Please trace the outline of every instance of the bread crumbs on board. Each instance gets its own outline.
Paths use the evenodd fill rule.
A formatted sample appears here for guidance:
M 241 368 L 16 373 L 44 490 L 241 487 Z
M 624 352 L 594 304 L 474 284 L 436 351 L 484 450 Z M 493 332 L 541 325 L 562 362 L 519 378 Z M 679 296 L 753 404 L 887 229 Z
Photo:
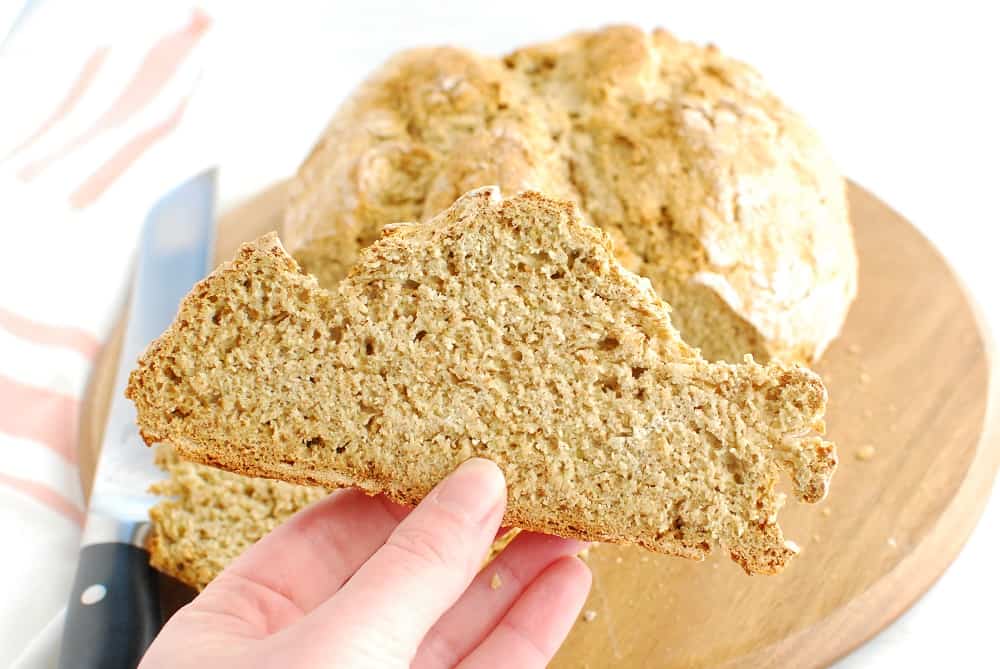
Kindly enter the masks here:
M 875 457 L 876 449 L 871 445 L 864 445 L 855 452 L 856 459 L 860 461 L 869 461 Z

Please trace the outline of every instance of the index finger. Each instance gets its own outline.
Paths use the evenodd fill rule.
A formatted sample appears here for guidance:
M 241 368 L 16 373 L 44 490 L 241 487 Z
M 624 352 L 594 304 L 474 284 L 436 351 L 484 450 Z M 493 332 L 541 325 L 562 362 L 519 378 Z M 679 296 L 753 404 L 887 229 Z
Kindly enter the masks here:
M 394 504 L 383 497 L 371 497 L 358 490 L 348 489 L 333 492 L 330 496 L 302 510 L 252 546 L 217 577 L 198 600 L 211 600 L 215 591 L 225 592 L 230 607 L 252 603 L 260 605 L 273 593 L 292 603 L 300 615 L 309 612 L 336 592 L 386 540 L 409 510 Z M 281 617 L 288 623 L 286 611 Z
M 451 606 L 471 583 L 499 527 L 505 507 L 506 491 L 502 471 L 489 460 L 475 458 L 466 462 L 435 488 L 399 525 L 384 544 L 332 598 L 313 611 L 304 621 L 309 627 L 320 626 L 319 633 L 336 632 L 337 637 L 351 636 L 344 624 L 368 642 L 390 644 L 412 655 L 430 628 Z M 344 621 L 343 611 L 351 611 L 350 620 Z M 371 634 L 385 637 L 372 639 Z

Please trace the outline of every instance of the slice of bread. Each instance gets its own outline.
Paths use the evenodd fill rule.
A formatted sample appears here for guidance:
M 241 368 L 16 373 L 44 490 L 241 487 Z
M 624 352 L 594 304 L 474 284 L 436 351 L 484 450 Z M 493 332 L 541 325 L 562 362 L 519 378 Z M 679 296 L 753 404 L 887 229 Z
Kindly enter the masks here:
M 152 532 L 148 546 L 153 567 L 200 591 L 234 559 L 262 537 L 301 509 L 327 495 L 328 491 L 320 487 L 296 485 L 270 479 L 247 477 L 183 460 L 168 445 L 161 445 L 155 455 L 156 463 L 168 474 L 168 478 L 151 486 L 151 492 L 166 498 L 150 509 Z
M 645 280 L 620 267 L 605 234 L 582 221 L 574 205 L 530 192 L 502 201 L 494 188 L 472 191 L 427 224 L 398 224 L 367 250 L 335 292 L 324 290 L 287 255 L 273 234 L 255 241 L 197 286 L 182 304 L 174 324 L 143 354 L 126 390 L 137 406 L 139 427 L 147 443 L 168 441 L 186 458 L 237 472 L 326 487 L 355 486 L 413 505 L 458 464 L 473 455 L 493 459 L 506 473 L 509 495 L 505 524 L 584 539 L 639 544 L 655 551 L 701 559 L 718 543 L 750 573 L 777 573 L 797 549 L 784 539 L 776 518 L 782 496 L 775 490 L 781 469 L 790 473 L 796 496 L 811 503 L 823 498 L 836 463 L 833 445 L 820 438 L 827 394 L 818 376 L 799 366 L 708 363 L 682 341 L 669 321 L 668 309 Z
M 346 99 L 292 181 L 282 236 L 291 254 L 326 287 L 333 288 L 386 223 L 430 219 L 469 189 L 497 184 L 508 194 L 530 189 L 577 202 L 585 219 L 613 237 L 620 262 L 650 280 L 659 295 L 673 307 L 672 323 L 707 359 L 740 362 L 744 354 L 807 362 L 817 359 L 841 328 L 857 288 L 857 262 L 842 176 L 814 130 L 774 94 L 758 72 L 712 47 L 683 42 L 662 29 L 648 33 L 632 26 L 611 26 L 520 49 L 501 59 L 451 47 L 413 49 L 397 54 L 376 70 Z
M 300 510 L 328 495 L 329 491 L 321 487 L 297 485 L 266 478 L 249 477 L 181 459 L 170 445 L 162 444 L 157 449 L 155 461 L 169 477 L 151 486 L 150 492 L 165 497 L 149 511 L 152 530 L 148 546 L 151 566 L 198 590 L 202 590 L 232 561 L 269 532 Z M 488 565 L 520 532 L 515 528 L 509 530 L 494 542 L 485 560 Z

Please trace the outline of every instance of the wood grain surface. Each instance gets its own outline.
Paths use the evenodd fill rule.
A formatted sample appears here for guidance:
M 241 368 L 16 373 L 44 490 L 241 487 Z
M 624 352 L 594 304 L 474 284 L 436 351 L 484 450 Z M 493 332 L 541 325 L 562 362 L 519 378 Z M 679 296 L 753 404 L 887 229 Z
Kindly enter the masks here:
M 842 460 L 827 501 L 815 506 L 790 503 L 781 514 L 782 527 L 803 551 L 780 576 L 751 578 L 720 554 L 700 564 L 609 544 L 592 550 L 588 561 L 594 573 L 594 588 L 582 616 L 552 666 L 557 667 L 823 667 L 880 631 L 924 593 L 956 556 L 982 511 L 1000 460 L 1000 436 L 990 382 L 994 372 L 984 330 L 965 292 L 940 255 L 909 223 L 854 183 L 848 192 L 861 262 L 859 295 L 842 334 L 817 367 L 829 388 L 828 435 L 837 443 Z M 80 460 L 85 489 L 89 487 L 101 438 L 120 341 L 116 332 L 95 368 L 81 420 Z M 220 219 L 216 260 L 228 259 L 240 243 L 279 226 L 285 191 L 280 183 Z

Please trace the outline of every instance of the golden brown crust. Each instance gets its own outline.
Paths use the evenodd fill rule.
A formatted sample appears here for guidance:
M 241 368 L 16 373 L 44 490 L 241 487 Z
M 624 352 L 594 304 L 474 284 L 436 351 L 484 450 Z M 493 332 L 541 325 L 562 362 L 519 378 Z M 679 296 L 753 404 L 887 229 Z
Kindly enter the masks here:
M 394 481 L 386 477 L 375 476 L 369 479 L 342 477 L 328 473 L 321 477 L 318 472 L 299 472 L 289 469 L 276 473 L 272 467 L 263 467 L 250 460 L 234 457 L 232 453 L 206 453 L 197 446 L 185 447 L 183 441 L 175 440 L 177 450 L 184 458 L 194 462 L 251 477 L 270 478 L 280 477 L 280 481 L 305 486 L 353 487 L 361 489 L 370 495 L 385 495 L 395 503 L 406 506 L 416 506 L 426 494 L 409 489 L 400 489 L 392 485 Z M 639 537 L 616 534 L 611 526 L 606 530 L 599 533 L 585 530 L 575 526 L 572 518 L 552 518 L 540 523 L 536 518 L 523 514 L 515 508 L 508 507 L 502 522 L 503 526 L 517 527 L 521 531 L 537 532 L 584 541 L 640 545 L 648 550 L 696 560 L 704 560 L 709 550 L 687 549 L 665 550 L 661 544 Z M 750 573 L 769 574 L 778 573 L 784 562 L 772 569 L 750 569 L 757 566 L 752 556 L 734 551 L 733 559 Z
M 710 359 L 741 360 L 744 354 L 804 361 L 816 359 L 839 331 L 856 291 L 857 262 L 847 211 L 843 181 L 815 133 L 768 89 L 756 71 L 714 49 L 681 42 L 662 29 L 649 34 L 628 26 L 615 26 L 521 49 L 499 60 L 448 47 L 407 51 L 394 57 L 362 84 L 341 108 L 292 182 L 283 235 L 294 257 L 327 288 L 335 286 L 384 224 L 405 220 L 428 220 L 468 189 L 496 184 L 507 194 L 531 188 L 579 204 L 586 219 L 612 234 L 622 263 L 651 280 L 658 293 L 672 305 L 681 335 Z
M 582 223 L 573 205 L 529 192 L 501 201 L 494 188 L 471 192 L 427 224 L 401 226 L 367 249 L 334 294 L 318 287 L 314 278 L 301 273 L 273 235 L 241 248 L 235 260 L 216 271 L 184 300 L 176 321 L 143 357 L 130 379 L 127 395 L 135 401 L 144 439 L 169 441 L 185 458 L 240 473 L 326 487 L 354 486 L 413 505 L 461 461 L 476 454 L 493 459 L 506 473 L 509 489 L 506 524 L 583 539 L 638 544 L 661 552 L 698 559 L 720 543 L 751 573 L 774 573 L 794 551 L 777 526 L 779 470 L 788 470 L 798 498 L 812 502 L 824 495 L 837 459 L 832 445 L 809 433 L 822 432 L 826 393 L 818 376 L 798 366 L 706 363 L 672 329 L 667 309 L 646 281 L 620 267 L 605 233 Z
M 153 485 L 150 491 L 164 498 L 150 510 L 151 531 L 147 544 L 151 565 L 158 570 L 200 591 L 246 549 L 300 510 L 326 496 L 328 489 L 315 486 L 296 485 L 267 478 L 252 478 L 181 459 L 174 449 L 164 444 L 156 448 L 156 464 L 166 472 L 168 478 Z M 494 542 L 485 561 L 488 565 L 518 534 L 520 529 L 512 528 Z

